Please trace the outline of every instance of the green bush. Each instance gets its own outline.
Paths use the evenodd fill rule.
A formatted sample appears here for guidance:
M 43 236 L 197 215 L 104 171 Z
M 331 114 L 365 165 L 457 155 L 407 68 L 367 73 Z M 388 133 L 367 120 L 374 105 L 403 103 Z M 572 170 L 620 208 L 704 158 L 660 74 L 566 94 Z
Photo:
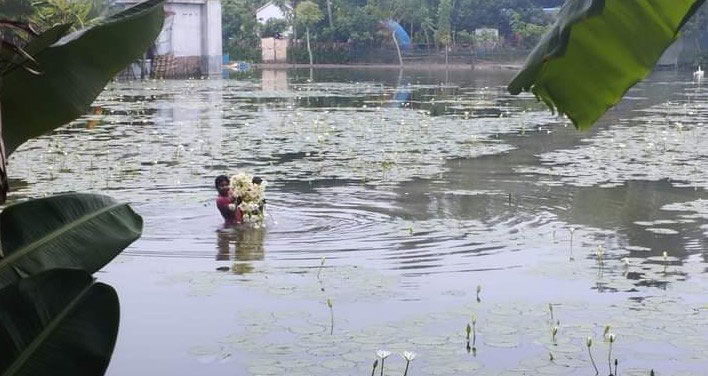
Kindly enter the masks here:
M 229 58 L 234 61 L 243 61 L 254 62 L 256 63 L 261 62 L 262 55 L 260 46 L 249 45 L 245 45 L 240 43 L 230 43 L 227 47 L 227 51 L 229 54 Z
M 348 48 L 320 47 L 313 46 L 313 51 L 312 49 L 314 64 L 345 64 L 350 62 L 350 54 Z M 288 51 L 288 63 L 309 64 L 309 58 L 307 48 L 303 46 L 304 47 L 291 47 Z

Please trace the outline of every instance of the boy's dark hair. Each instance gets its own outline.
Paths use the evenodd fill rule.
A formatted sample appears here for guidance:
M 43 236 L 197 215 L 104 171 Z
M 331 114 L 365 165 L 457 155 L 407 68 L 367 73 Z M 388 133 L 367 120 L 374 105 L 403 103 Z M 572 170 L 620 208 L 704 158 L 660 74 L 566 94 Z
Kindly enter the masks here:
M 215 188 L 219 189 L 218 188 L 218 186 L 220 182 L 225 181 L 228 183 L 229 182 L 229 178 L 225 175 L 220 175 L 215 178 Z
M 261 177 L 255 176 L 252 179 L 252 183 L 255 184 L 260 185 L 262 183 L 263 179 Z

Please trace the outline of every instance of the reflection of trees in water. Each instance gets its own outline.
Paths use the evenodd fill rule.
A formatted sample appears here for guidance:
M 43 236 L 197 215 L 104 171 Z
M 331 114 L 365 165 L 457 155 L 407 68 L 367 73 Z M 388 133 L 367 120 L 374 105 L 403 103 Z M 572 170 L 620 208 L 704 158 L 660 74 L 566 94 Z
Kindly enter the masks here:
M 240 226 L 236 228 L 228 228 L 217 231 L 217 251 L 216 260 L 252 261 L 263 260 L 264 256 L 264 249 L 263 244 L 266 231 L 264 228 L 255 228 L 248 226 Z M 232 266 L 232 271 L 238 274 L 244 274 L 252 271 L 253 267 L 248 263 L 237 263 Z

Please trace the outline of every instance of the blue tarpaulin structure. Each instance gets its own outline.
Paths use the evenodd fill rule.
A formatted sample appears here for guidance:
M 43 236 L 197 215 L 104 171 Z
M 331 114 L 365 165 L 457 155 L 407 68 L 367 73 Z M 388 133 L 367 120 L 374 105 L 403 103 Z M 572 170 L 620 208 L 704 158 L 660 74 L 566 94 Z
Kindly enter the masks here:
M 393 20 L 389 20 L 384 23 L 386 26 L 395 36 L 400 48 L 403 50 L 407 50 L 411 44 L 411 40 L 409 36 L 403 27 L 397 22 Z

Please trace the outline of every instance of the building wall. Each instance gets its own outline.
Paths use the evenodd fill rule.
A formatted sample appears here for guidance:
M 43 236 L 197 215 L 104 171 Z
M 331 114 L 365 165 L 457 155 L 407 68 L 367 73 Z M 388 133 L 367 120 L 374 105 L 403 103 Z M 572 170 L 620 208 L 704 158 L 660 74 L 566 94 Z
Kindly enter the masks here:
M 220 0 L 207 0 L 204 6 L 203 18 L 202 43 L 202 71 L 210 75 L 220 75 L 222 70 L 222 56 L 223 52 L 222 47 L 221 8 L 221 4 Z
M 222 59 L 221 20 L 221 0 L 167 0 L 165 7 L 166 16 L 163 28 L 155 43 L 154 54 L 159 56 L 154 59 L 162 62 L 162 69 L 154 71 L 163 77 L 181 76 L 220 75 Z M 124 6 L 136 4 L 140 0 L 119 0 L 115 3 Z
M 166 12 L 173 13 L 172 40 L 171 53 L 176 57 L 201 56 L 203 51 L 202 42 L 203 4 L 177 3 L 166 3 L 165 8 Z

